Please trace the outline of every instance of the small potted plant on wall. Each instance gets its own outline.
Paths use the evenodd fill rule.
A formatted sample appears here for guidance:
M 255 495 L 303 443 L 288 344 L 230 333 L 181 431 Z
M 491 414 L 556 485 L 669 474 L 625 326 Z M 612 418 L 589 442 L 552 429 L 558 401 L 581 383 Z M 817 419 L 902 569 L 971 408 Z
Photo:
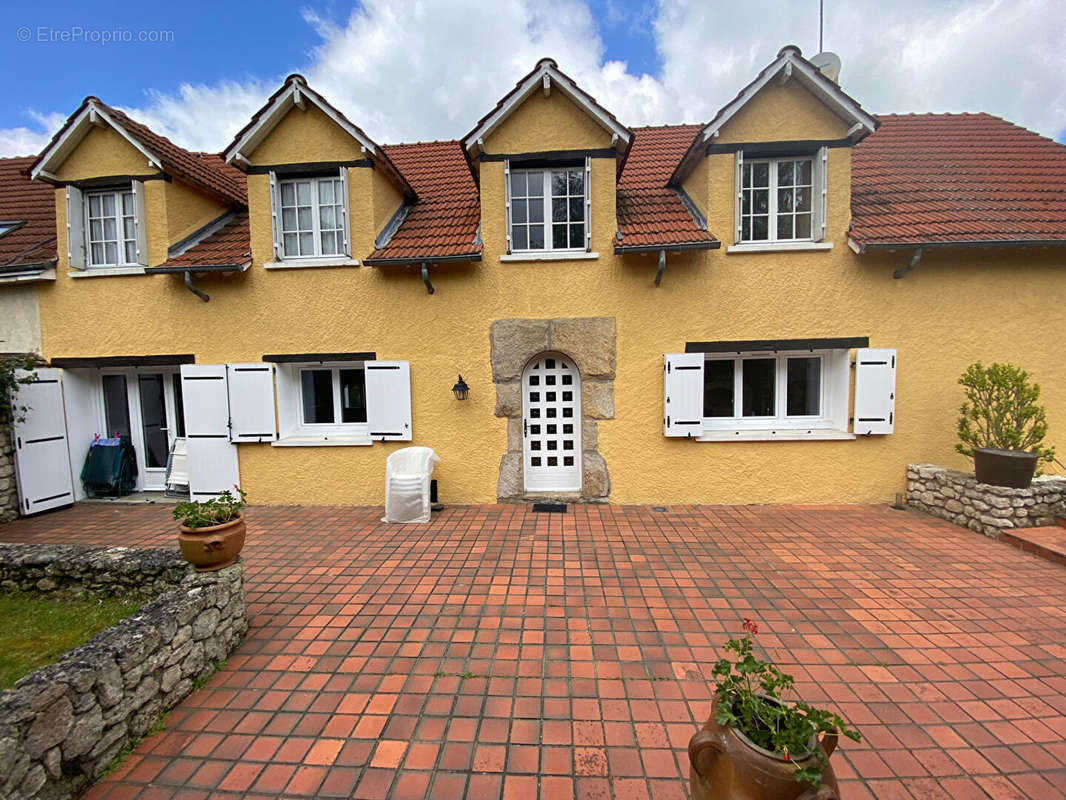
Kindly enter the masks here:
M 246 529 L 244 517 L 241 511 L 246 502 L 246 493 L 234 484 L 234 491 L 224 490 L 215 497 L 206 501 L 191 501 L 178 503 L 174 510 L 174 518 L 180 521 L 179 532 L 179 545 L 184 558 L 194 565 L 198 571 L 211 571 L 221 569 L 234 563 L 245 542 Z
M 966 398 L 960 409 L 957 427 L 959 442 L 955 447 L 958 452 L 974 459 L 976 479 L 982 483 L 1017 488 L 1029 488 L 1040 460 L 1052 461 L 1055 449 L 1041 446 L 1048 430 L 1044 406 L 1036 404 L 1040 394 L 1040 386 L 1030 380 L 1027 372 L 1013 365 L 994 363 L 988 368 L 977 362 L 969 366 L 958 381 L 964 388 Z
M 752 635 L 758 633 L 757 623 L 744 618 L 744 636 L 726 642 L 723 649 L 733 656 L 720 659 L 713 668 L 716 684 L 710 717 L 689 743 L 691 793 L 694 800 L 837 800 L 840 794 L 829 759 L 841 734 L 857 742 L 862 738 L 837 715 L 788 698 L 794 686 L 794 678 L 754 656 Z

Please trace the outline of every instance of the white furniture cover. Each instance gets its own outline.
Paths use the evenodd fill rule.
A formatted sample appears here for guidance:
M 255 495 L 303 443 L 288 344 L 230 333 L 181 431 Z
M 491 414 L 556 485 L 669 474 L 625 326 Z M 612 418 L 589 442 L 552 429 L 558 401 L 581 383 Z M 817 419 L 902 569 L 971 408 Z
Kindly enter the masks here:
M 386 494 L 384 522 L 399 523 L 424 523 L 429 521 L 431 516 L 430 485 L 434 464 L 440 460 L 431 448 L 415 446 L 399 449 L 388 456 L 386 467 Z

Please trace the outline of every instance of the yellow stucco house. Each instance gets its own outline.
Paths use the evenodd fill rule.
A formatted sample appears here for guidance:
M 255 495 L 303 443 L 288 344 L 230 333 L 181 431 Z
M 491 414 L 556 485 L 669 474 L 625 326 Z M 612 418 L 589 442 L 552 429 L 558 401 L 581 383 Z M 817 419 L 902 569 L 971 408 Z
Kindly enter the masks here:
M 1026 367 L 1043 386 L 1053 443 L 1066 434 L 1066 365 L 1060 340 L 1066 326 L 1066 148 L 987 114 L 874 116 L 790 45 L 707 124 L 629 128 L 549 60 L 542 60 L 460 140 L 381 146 L 298 76 L 290 76 L 220 155 L 187 152 L 94 97 L 87 98 L 30 167 L 28 177 L 55 187 L 56 253 L 53 273 L 36 283 L 41 353 L 48 363 L 23 439 L 41 443 L 19 451 L 23 514 L 67 503 L 83 495 L 78 476 L 94 434 L 129 435 L 137 452 L 139 489 L 162 490 L 169 447 L 185 440 L 192 497 L 201 499 L 239 482 L 254 503 L 381 504 L 387 454 L 411 443 L 434 448 L 442 501 L 472 503 L 550 498 L 621 503 L 885 502 L 903 489 L 908 461 L 964 466 L 953 450 L 959 374 L 975 359 L 1010 361 Z M 470 393 L 461 401 L 452 392 L 460 373 Z

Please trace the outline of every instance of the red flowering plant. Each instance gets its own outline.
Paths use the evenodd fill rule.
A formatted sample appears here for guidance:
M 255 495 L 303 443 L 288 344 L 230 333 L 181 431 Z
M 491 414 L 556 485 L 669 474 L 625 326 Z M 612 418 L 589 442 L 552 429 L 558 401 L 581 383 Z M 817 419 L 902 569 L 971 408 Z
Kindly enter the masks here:
M 795 780 L 819 787 L 827 756 L 820 747 L 811 747 L 813 737 L 831 733 L 839 733 L 857 742 L 861 740 L 860 734 L 848 726 L 840 716 L 828 711 L 814 708 L 802 701 L 789 699 L 794 687 L 794 678 L 767 662 L 757 659 L 753 653 L 753 636 L 758 633 L 757 623 L 745 617 L 743 623 L 744 635 L 738 639 L 731 639 L 725 643 L 724 650 L 733 656 L 720 659 L 713 668 L 716 685 L 717 709 L 716 720 L 720 725 L 732 728 L 757 746 L 782 756 L 787 761 L 801 761 L 814 754 L 813 765 L 796 768 Z

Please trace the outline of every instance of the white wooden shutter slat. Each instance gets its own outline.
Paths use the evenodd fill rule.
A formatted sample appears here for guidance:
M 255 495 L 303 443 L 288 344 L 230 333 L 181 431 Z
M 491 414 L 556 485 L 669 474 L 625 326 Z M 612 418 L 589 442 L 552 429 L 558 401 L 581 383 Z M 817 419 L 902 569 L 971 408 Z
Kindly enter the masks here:
M 409 361 L 369 361 L 364 364 L 365 374 L 367 417 L 370 439 L 382 440 L 411 441 L 412 435 Z
M 343 253 L 347 256 L 351 258 L 349 210 L 349 193 L 348 168 L 342 165 L 339 169 L 339 173 L 341 188 L 341 202 L 343 221 L 342 229 L 343 233 Z
M 226 364 L 228 398 L 230 421 L 230 442 L 265 442 L 278 440 L 274 396 L 274 365 L 266 363 Z
M 734 236 L 734 243 L 740 243 L 742 239 L 743 173 L 743 150 L 737 150 L 735 154 L 735 178 L 734 201 L 734 225 L 735 229 Z
M 237 448 L 230 440 L 229 407 L 226 365 L 206 365 L 193 364 L 180 366 L 187 442 L 190 496 L 194 500 L 207 500 L 239 483 Z
M 86 265 L 86 256 L 84 195 L 77 187 L 67 185 L 66 190 L 66 226 L 68 265 L 74 269 L 84 269 Z
M 26 407 L 23 421 L 14 421 L 12 431 L 20 514 L 27 515 L 73 503 L 74 499 L 73 482 L 70 468 L 60 369 L 40 369 L 35 371 L 33 382 L 19 386 L 14 394 L 15 405 Z M 19 370 L 16 376 L 25 378 L 29 373 Z
M 702 431 L 704 355 L 700 353 L 681 353 L 664 355 L 664 435 L 668 437 L 692 437 L 700 435 Z
M 861 348 L 856 350 L 856 360 L 853 432 L 858 435 L 891 434 L 894 430 L 894 417 L 897 353 L 896 349 L 880 348 Z
M 272 170 L 268 173 L 269 183 L 274 261 L 281 261 L 283 257 L 281 215 L 281 195 L 276 171 Z
M 505 158 L 504 163 L 505 193 L 505 204 L 506 246 L 507 255 L 512 253 L 512 234 L 511 211 L 511 192 L 510 169 L 510 161 Z
M 591 174 L 591 156 L 585 156 L 585 178 L 584 183 L 585 205 L 585 246 L 586 252 L 591 252 L 591 194 L 590 190 Z
M 132 185 L 133 189 L 135 216 L 134 222 L 136 237 L 136 257 L 138 265 L 148 266 L 147 229 L 147 222 L 145 192 L 145 182 L 135 180 Z

